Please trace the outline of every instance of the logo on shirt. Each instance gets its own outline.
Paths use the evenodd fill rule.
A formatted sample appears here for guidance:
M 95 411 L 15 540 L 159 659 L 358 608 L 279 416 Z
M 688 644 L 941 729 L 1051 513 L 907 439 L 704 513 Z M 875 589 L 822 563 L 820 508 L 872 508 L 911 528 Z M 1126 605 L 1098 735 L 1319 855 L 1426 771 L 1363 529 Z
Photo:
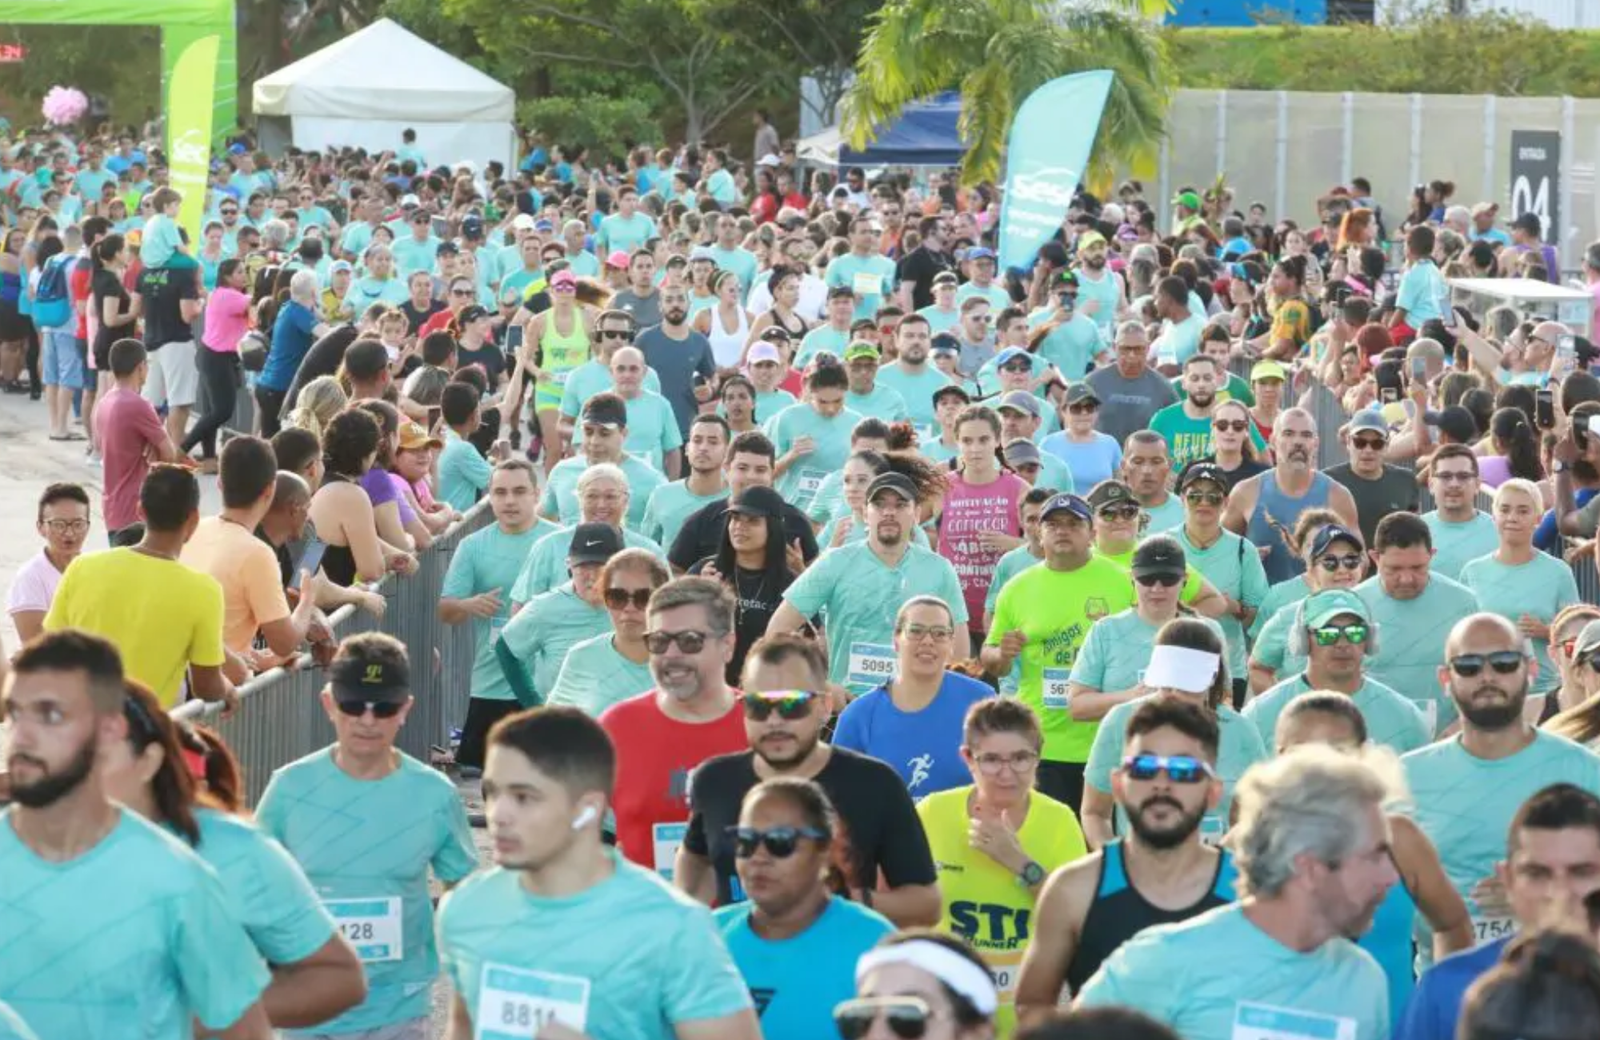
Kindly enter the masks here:
M 777 989 L 762 987 L 751 987 L 749 991 L 759 1017 L 763 1015 L 765 1011 L 775 998 Z
M 922 754 L 912 758 L 907 762 L 911 770 L 911 775 L 908 781 L 908 790 L 915 790 L 925 781 L 929 779 L 934 761 L 932 754 Z
M 989 950 L 1017 949 L 1026 945 L 1030 935 L 1031 908 L 1008 906 L 1003 904 L 956 901 L 949 906 L 953 930 L 975 944 Z

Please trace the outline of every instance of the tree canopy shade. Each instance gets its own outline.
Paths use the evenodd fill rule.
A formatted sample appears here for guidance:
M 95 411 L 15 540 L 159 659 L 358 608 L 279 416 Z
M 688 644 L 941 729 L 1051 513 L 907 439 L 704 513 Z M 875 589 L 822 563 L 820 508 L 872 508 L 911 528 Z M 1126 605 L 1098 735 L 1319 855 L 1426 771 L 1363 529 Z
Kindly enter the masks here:
M 1130 163 L 1157 147 L 1165 131 L 1164 116 L 1172 88 L 1169 65 L 1158 24 L 1149 16 L 1167 11 L 1167 0 L 1120 0 L 1116 5 L 1071 8 L 1054 0 L 889 0 L 870 22 L 857 60 L 856 77 L 841 101 L 841 124 L 848 146 L 860 150 L 909 103 L 951 88 L 959 90 L 962 102 L 959 130 L 966 149 L 961 171 L 966 184 L 998 179 L 1005 139 L 1017 105 L 1035 89 L 1058 76 L 1097 69 L 1111 70 L 1115 77 L 1096 141 L 1093 164 L 1102 169 L 1116 162 Z

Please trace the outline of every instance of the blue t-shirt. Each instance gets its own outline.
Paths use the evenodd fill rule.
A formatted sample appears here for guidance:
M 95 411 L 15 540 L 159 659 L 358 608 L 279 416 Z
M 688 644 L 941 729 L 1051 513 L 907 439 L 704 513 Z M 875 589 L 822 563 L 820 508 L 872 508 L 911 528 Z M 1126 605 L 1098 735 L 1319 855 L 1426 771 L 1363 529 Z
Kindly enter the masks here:
M 120 810 L 116 826 L 92 848 L 67 862 L 45 862 L 17 837 L 8 809 L 0 813 L 0 999 L 45 1040 L 126 1036 L 135 1023 L 138 1036 L 152 1040 L 191 1040 L 194 1018 L 218 1031 L 233 1025 L 257 1002 L 271 978 L 215 872 L 178 839 L 127 810 Z
M 1474 981 L 1498 963 L 1512 936 L 1508 935 L 1474 948 L 1458 952 L 1438 962 L 1421 975 L 1395 1030 L 1394 1040 L 1454 1040 L 1465 993 Z
M 470 1014 L 479 1040 L 526 1040 L 550 1017 L 586 1035 L 607 1040 L 672 1040 L 679 1024 L 728 1017 L 752 1006 L 751 997 L 718 932 L 709 910 L 653 873 L 627 862 L 613 849 L 608 851 L 612 875 L 578 894 L 557 898 L 532 895 L 521 884 L 521 873 L 497 867 L 479 872 L 446 896 L 438 912 L 438 938 L 445 969 Z
M 973 782 L 971 775 L 960 756 L 965 715 L 972 705 L 995 694 L 991 687 L 973 678 L 947 671 L 933 700 L 921 710 L 907 713 L 896 706 L 887 688 L 881 685 L 847 705 L 838 720 L 832 744 L 876 758 L 891 766 L 905 781 L 913 799 Z
M 836 1035 L 831 1015 L 834 1006 L 855 996 L 854 970 L 857 959 L 894 930 L 893 924 L 875 910 L 833 896 L 819 917 L 803 932 L 779 941 L 760 937 L 750 926 L 751 904 L 745 901 L 722 907 L 714 912 L 715 921 L 738 969 L 755 1000 L 764 1040 L 816 1040 Z
M 1042 452 L 1048 453 L 1063 462 L 1069 468 L 1075 486 L 1091 488 L 1103 480 L 1110 479 L 1120 471 L 1123 455 L 1121 446 L 1109 435 L 1096 431 L 1092 441 L 1085 443 L 1072 441 L 1064 430 L 1044 437 L 1039 445 Z
M 273 324 L 270 348 L 263 369 L 256 379 L 257 386 L 280 393 L 287 392 L 302 361 L 312 345 L 316 323 L 315 314 L 301 303 L 291 299 L 280 308 Z

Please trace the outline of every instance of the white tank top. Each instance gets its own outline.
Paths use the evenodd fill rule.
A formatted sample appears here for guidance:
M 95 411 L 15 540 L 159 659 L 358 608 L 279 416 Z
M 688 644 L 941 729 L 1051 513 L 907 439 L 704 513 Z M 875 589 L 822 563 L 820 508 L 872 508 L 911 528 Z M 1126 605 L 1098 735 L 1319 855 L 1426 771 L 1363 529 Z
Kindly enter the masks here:
M 718 367 L 726 368 L 738 366 L 749 334 L 749 317 L 742 307 L 737 309 L 738 325 L 734 330 L 724 330 L 719 308 L 713 306 L 709 311 L 709 340 L 715 362 Z

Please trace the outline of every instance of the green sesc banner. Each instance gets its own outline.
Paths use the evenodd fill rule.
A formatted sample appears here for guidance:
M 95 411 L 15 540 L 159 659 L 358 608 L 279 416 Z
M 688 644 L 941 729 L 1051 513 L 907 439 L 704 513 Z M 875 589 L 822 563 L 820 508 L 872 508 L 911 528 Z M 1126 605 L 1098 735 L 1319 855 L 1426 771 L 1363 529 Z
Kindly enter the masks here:
M 167 82 L 167 125 L 170 185 L 184 196 L 179 221 L 188 234 L 191 250 L 199 250 L 211 154 L 213 101 L 220 37 L 215 34 L 190 34 L 181 30 L 170 30 L 167 42 L 175 55 Z

